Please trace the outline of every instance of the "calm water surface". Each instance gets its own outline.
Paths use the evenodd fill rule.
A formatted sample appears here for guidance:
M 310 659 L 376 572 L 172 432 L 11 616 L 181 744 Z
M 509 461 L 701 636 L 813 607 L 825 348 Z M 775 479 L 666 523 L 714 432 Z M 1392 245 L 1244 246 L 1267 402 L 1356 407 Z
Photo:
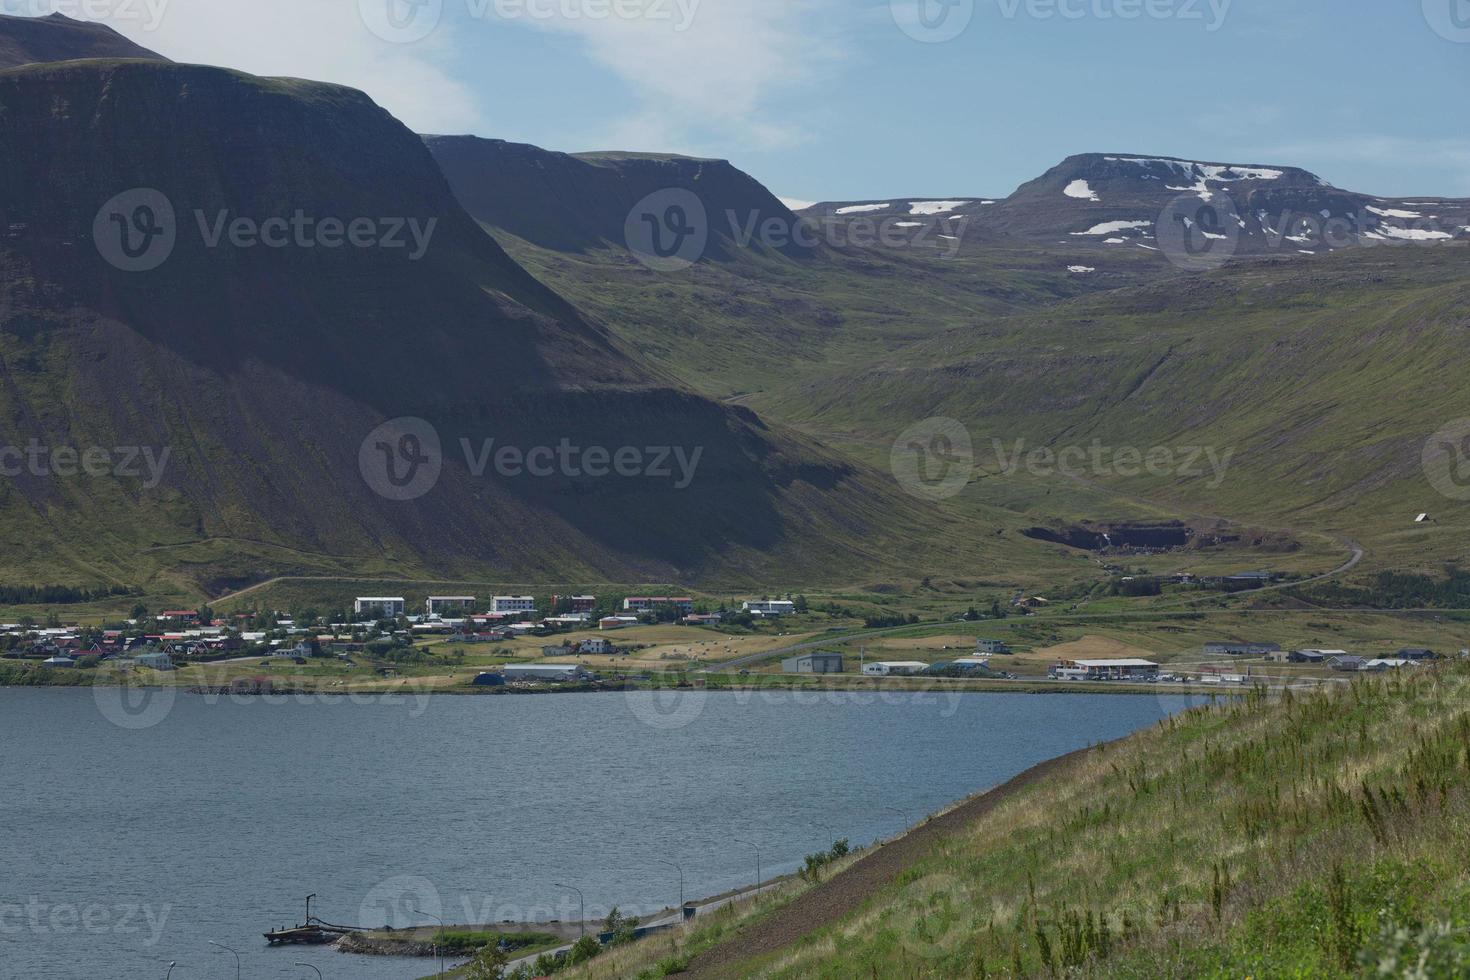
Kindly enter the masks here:
M 1168 697 L 1066 694 L 763 695 L 686 693 L 677 701 L 649 693 L 550 696 L 260 699 L 177 696 L 134 704 L 115 691 L 0 688 L 0 978 L 163 978 L 170 960 L 177 979 L 235 976 L 235 959 L 208 940 L 238 949 L 244 978 L 315 977 L 302 961 L 343 980 L 405 980 L 432 972 L 431 961 L 348 956 L 323 948 L 266 949 L 261 932 L 300 921 L 304 895 L 317 893 L 312 912 L 336 924 L 427 924 L 414 909 L 453 921 L 576 919 L 577 897 L 559 882 L 583 889 L 590 919 L 614 904 L 646 914 L 678 902 L 680 864 L 690 899 L 754 883 L 756 854 L 733 838 L 759 842 L 764 875 L 793 871 L 803 856 L 845 835 L 858 845 L 895 832 L 931 810 L 998 783 L 1045 758 L 1136 731 L 1184 705 Z

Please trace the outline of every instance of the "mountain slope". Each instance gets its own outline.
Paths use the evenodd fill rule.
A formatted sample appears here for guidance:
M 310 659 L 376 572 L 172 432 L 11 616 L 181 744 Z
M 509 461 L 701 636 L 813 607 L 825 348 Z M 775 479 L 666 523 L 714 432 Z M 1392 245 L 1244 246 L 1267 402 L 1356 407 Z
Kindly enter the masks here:
M 0 243 L 0 443 L 23 447 L 148 447 L 171 460 L 154 487 L 139 479 L 23 473 L 0 489 L 10 576 L 22 581 L 113 580 L 163 573 L 206 584 L 296 570 L 580 577 L 620 580 L 752 579 L 777 566 L 818 577 L 854 565 L 882 565 L 915 516 L 909 504 L 864 472 L 737 409 L 711 404 L 626 356 L 607 334 L 509 258 L 458 206 L 423 143 L 359 92 L 298 80 L 262 79 L 217 69 L 137 62 L 76 62 L 0 72 L 0 208 L 8 233 Z M 552 474 L 473 472 L 488 438 L 495 447 L 675 448 L 701 457 L 687 488 L 661 474 L 597 476 L 559 463 Z M 442 475 L 418 498 L 395 500 L 376 453 L 413 463 L 423 446 L 374 429 L 404 415 L 426 420 L 443 448 Z M 128 272 L 120 231 L 137 247 L 171 209 L 175 243 L 157 268 Z M 238 220 L 254 222 L 279 248 L 234 235 Z M 431 231 L 417 249 L 404 220 Z M 366 221 L 360 246 L 342 231 Z
M 0 15 L 0 70 L 35 63 L 88 59 L 110 59 L 133 58 L 162 61 L 167 59 L 129 40 L 104 24 L 74 20 L 58 12 L 45 17 L 25 17 Z

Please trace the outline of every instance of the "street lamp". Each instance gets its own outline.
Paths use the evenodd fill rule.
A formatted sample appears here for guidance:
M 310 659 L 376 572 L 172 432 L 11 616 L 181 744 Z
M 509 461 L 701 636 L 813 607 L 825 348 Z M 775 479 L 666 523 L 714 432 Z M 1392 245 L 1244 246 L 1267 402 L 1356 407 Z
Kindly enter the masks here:
M 236 970 L 237 980 L 240 978 L 240 957 L 238 951 L 224 944 L 209 939 L 208 944 L 212 945 L 230 952 L 234 955 L 236 963 Z
M 762 884 L 761 855 L 759 846 L 753 842 L 738 838 L 731 838 L 735 841 L 752 847 L 755 851 L 756 857 L 756 896 L 758 900 Z
M 679 873 L 680 889 L 680 898 L 679 900 L 681 912 L 684 905 L 684 876 L 682 868 L 678 863 L 664 860 L 660 860 L 658 863 L 674 868 Z
M 306 963 L 296 963 L 295 966 L 309 968 L 315 971 L 319 980 L 323 976 L 319 968 L 312 964 Z
M 167 969 L 166 976 L 165 980 L 169 980 L 171 976 L 172 971 L 176 965 L 176 961 L 170 961 L 167 965 Z
M 575 891 L 579 896 L 580 909 L 579 914 L 579 922 L 580 936 L 585 937 L 585 898 L 582 890 L 576 887 L 561 883 L 554 883 L 554 887 Z
M 444 961 L 438 941 L 439 936 L 437 933 L 434 938 L 433 947 L 435 957 L 439 959 L 439 976 L 443 977 L 444 969 Z M 439 923 L 440 933 L 444 932 L 445 928 L 443 920 L 438 916 L 414 908 L 410 910 L 415 914 L 434 919 Z

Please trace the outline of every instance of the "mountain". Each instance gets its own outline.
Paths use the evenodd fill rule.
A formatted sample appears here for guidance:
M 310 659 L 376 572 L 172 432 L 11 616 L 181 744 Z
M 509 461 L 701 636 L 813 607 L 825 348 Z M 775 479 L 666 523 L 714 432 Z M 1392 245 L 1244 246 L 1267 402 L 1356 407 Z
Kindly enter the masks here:
M 1295 167 L 1234 164 L 1139 155 L 1090 153 L 1072 156 L 1001 200 L 957 199 L 944 201 L 828 202 L 803 211 L 802 215 L 883 221 L 900 218 L 937 225 L 967 241 L 1012 241 L 1106 252 L 1127 249 L 1163 250 L 1188 268 L 1200 254 L 1313 254 L 1354 246 L 1446 242 L 1470 234 L 1470 200 L 1426 197 L 1386 198 L 1337 189 L 1316 175 Z
M 0 15 L 0 70 L 35 63 L 90 59 L 118 59 L 133 58 L 160 61 L 168 60 L 134 43 L 104 24 L 71 19 L 59 12 L 45 17 L 25 17 Z
M 24 67 L 0 73 L 0 363 L 0 446 L 37 447 L 43 459 L 0 487 L 9 579 L 30 582 L 107 580 L 131 585 L 150 574 L 207 588 L 291 571 L 583 578 L 623 581 L 752 581 L 780 566 L 784 579 L 885 565 L 888 555 L 920 547 L 909 529 L 923 517 L 893 487 L 803 439 L 770 427 L 748 410 L 707 401 L 625 353 L 608 333 L 516 263 L 459 207 L 423 142 L 356 90 L 169 63 L 94 61 Z M 505 471 L 485 453 L 564 446 L 638 456 L 607 476 L 608 460 Z M 93 447 L 114 461 L 143 449 L 168 462 L 151 482 L 117 464 L 78 476 L 72 454 Z M 672 449 L 699 463 L 682 482 Z
M 758 228 L 769 220 L 790 228 L 797 223 L 792 212 L 756 180 L 724 160 L 616 152 L 569 154 L 544 150 L 534 146 L 468 136 L 427 136 L 425 142 L 466 209 L 480 222 L 545 248 L 580 252 L 609 245 L 627 247 L 630 238 L 646 231 L 646 215 L 634 213 L 640 202 L 655 220 L 662 223 L 668 206 L 683 207 L 695 233 L 708 236 L 708 258 L 729 257 L 740 241 L 744 228 Z M 756 239 L 754 248 L 799 256 L 803 250 L 786 241 L 766 242 Z

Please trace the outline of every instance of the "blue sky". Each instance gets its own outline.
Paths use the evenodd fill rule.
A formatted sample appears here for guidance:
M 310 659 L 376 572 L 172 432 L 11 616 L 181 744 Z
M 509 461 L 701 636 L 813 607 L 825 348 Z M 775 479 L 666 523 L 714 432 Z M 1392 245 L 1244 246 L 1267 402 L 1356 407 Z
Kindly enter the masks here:
M 176 59 L 222 63 L 262 73 L 316 77 L 360 86 L 418 131 L 478 133 L 564 150 L 615 149 L 671 151 L 728 158 L 783 196 L 806 200 L 1004 194 L 1074 152 L 1109 151 L 1307 167 L 1338 186 L 1385 195 L 1470 194 L 1470 0 L 943 0 L 796 0 L 420 0 L 426 7 L 395 6 L 406 31 L 379 23 L 382 8 L 409 0 L 152 0 L 168 4 L 155 26 L 117 17 L 118 29 Z M 937 30 L 957 37 L 921 42 L 920 2 Z

